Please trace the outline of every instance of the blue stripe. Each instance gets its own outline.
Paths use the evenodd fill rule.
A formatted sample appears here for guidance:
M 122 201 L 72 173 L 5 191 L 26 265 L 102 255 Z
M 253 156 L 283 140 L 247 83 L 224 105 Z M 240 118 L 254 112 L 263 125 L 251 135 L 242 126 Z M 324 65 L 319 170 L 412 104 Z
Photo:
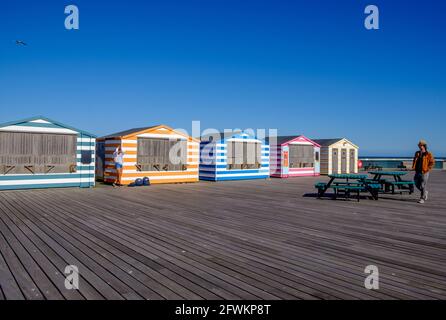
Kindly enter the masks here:
M 199 176 L 200 181 L 201 180 L 212 181 L 216 181 L 215 177 L 209 177 Z
M 221 181 L 236 180 L 248 180 L 261 179 L 265 179 L 269 178 L 269 175 L 261 175 L 257 176 L 246 176 L 228 177 L 217 177 L 217 181 Z
M 21 185 L 1 186 L 0 185 L 0 190 L 10 190 L 31 189 L 38 189 L 51 188 L 72 187 L 91 187 L 95 185 L 93 183 L 80 185 L 80 183 L 61 183 L 59 184 L 39 184 Z
M 81 166 L 77 166 L 77 170 L 95 170 L 95 166 L 93 165 L 79 165 Z
M 200 170 L 203 168 L 214 168 L 215 170 L 216 166 L 215 164 L 207 164 L 209 165 L 200 164 L 199 166 Z
M 77 145 L 77 147 L 85 146 L 94 147 L 95 145 L 95 143 L 93 142 L 89 143 L 91 142 L 78 142 Z
M 201 164 L 199 165 L 200 169 L 203 168 L 227 168 L 227 165 L 217 164 L 219 165 L 207 165 Z M 262 169 L 263 168 L 269 168 L 269 163 L 265 162 L 261 164 Z M 256 170 L 254 169 L 245 169 L 248 170 Z
M 224 159 L 218 159 L 214 160 L 214 161 L 219 164 L 223 164 L 226 165 L 227 163 L 228 162 Z M 264 160 L 260 163 L 265 164 L 269 164 L 269 161 L 265 160 Z
M 217 175 L 237 174 L 241 174 L 241 175 L 249 173 L 268 174 L 269 174 L 269 170 L 248 169 L 247 169 L 245 170 L 231 170 L 221 171 L 217 171 Z
M 215 177 L 216 176 L 210 177 L 200 176 L 199 178 L 200 180 L 215 181 L 221 181 L 240 180 L 248 180 L 261 179 L 265 179 L 269 178 L 269 175 L 259 175 L 257 176 L 245 176 L 227 177 L 223 177 L 219 176 Z
M 47 179 L 73 179 L 90 178 L 94 178 L 94 174 L 51 174 L 53 175 L 46 174 L 48 175 L 42 174 L 31 174 L 29 175 L 25 175 L 21 176 L 15 175 L 1 175 L 0 177 L 0 181 L 9 181 L 26 180 Z

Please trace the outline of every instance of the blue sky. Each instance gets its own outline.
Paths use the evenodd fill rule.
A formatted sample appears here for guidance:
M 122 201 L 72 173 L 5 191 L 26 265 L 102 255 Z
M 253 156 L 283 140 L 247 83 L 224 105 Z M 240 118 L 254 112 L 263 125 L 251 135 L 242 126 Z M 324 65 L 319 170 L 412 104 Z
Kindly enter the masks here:
M 445 1 L 363 1 L 359 0 L 271 1 L 252 0 L 112 1 L 16 1 L 2 2 L 0 21 L 0 123 L 41 114 L 100 135 L 135 127 L 164 123 L 173 127 L 190 130 L 192 120 L 200 120 L 202 128 L 278 128 L 280 134 L 303 134 L 315 138 L 347 137 L 360 146 L 362 155 L 411 155 L 419 139 L 427 139 L 436 155 L 446 155 L 445 129 L 446 107 L 446 28 L 444 21 L 446 6 Z M 64 6 L 76 3 L 80 12 L 80 30 L 69 31 L 64 28 Z M 367 4 L 376 4 L 380 10 L 380 30 L 370 31 L 364 28 L 364 9 Z M 16 38 L 28 42 L 27 47 L 15 46 Z

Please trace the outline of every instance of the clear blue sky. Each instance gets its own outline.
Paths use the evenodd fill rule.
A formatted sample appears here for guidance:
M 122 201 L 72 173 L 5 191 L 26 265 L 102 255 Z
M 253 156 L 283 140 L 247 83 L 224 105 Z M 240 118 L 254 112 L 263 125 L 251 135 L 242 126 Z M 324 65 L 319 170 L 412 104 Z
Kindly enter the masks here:
M 280 134 L 303 134 L 316 138 L 347 137 L 360 146 L 362 155 L 411 155 L 420 137 L 427 139 L 436 155 L 446 155 L 446 46 L 446 1 L 365 1 L 357 0 L 297 1 L 226 0 L 130 1 L 15 1 L 2 2 L 0 18 L 0 123 L 40 114 L 101 135 L 134 127 L 163 123 L 178 128 L 190 130 L 191 120 L 201 120 L 203 127 L 223 128 L 278 128 Z M 64 6 L 75 3 L 80 9 L 80 30 L 70 31 L 64 29 Z M 366 4 L 377 4 L 380 10 L 380 31 L 368 31 L 363 26 Z M 29 43 L 26 47 L 14 45 L 17 38 Z

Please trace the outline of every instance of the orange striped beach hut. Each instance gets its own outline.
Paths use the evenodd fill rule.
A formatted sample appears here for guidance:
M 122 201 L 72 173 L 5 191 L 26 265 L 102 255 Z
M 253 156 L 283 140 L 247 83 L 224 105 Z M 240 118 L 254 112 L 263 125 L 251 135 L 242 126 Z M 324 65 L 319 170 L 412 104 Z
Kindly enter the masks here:
M 97 167 L 98 179 L 108 183 L 113 183 L 116 178 L 116 171 L 113 159 L 113 154 L 120 145 L 124 153 L 124 157 L 122 181 L 124 185 L 129 185 L 139 178 L 149 177 L 151 184 L 168 183 L 197 182 L 199 178 L 198 164 L 199 160 L 199 140 L 171 128 L 165 125 L 159 125 L 150 127 L 132 129 L 105 136 L 97 139 Z

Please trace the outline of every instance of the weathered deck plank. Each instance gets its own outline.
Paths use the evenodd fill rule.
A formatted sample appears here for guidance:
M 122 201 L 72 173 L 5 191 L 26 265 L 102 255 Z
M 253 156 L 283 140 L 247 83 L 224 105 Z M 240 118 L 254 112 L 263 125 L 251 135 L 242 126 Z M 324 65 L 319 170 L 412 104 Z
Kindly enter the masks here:
M 441 193 L 440 185 L 446 183 L 446 172 L 436 171 L 431 175 L 429 201 L 424 205 L 416 204 L 416 195 L 387 196 L 379 200 L 347 201 L 318 200 L 312 195 L 314 182 L 326 178 L 299 178 L 170 185 L 157 185 L 149 187 L 113 189 L 104 185 L 93 189 L 63 189 L 10 191 L 0 192 L 0 299 L 294 299 L 446 299 L 446 198 Z M 81 278 L 79 291 L 65 290 L 63 269 L 69 264 L 79 266 Z M 364 267 L 371 264 L 378 266 L 380 273 L 380 290 L 364 289 Z

